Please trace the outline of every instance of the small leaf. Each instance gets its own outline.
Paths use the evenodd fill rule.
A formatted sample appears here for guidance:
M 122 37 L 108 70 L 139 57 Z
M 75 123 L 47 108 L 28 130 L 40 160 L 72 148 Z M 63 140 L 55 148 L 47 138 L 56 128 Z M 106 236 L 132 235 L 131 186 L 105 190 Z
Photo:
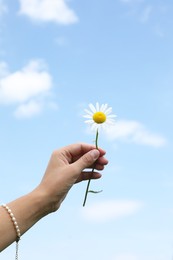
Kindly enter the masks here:
M 96 194 L 99 193 L 100 193 L 104 190 L 97 191 L 89 190 L 88 192 Z

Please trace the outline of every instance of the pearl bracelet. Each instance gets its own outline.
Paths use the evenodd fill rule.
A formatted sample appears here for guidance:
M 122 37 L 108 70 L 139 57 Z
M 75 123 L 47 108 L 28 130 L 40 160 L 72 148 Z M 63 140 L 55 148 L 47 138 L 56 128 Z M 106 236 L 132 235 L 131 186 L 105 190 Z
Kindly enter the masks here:
M 20 239 L 21 235 L 19 227 L 15 217 L 11 210 L 6 204 L 2 204 L 2 206 L 8 213 L 9 214 L 15 229 L 17 236 L 16 241 L 17 243 Z

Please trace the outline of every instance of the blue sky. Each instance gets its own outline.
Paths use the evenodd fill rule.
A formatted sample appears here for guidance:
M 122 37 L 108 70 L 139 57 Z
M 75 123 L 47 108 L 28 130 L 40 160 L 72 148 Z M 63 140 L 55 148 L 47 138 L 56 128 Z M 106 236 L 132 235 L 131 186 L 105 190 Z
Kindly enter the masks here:
M 106 133 L 100 133 L 98 144 L 106 150 L 109 164 L 104 171 L 102 179 L 92 182 L 92 189 L 103 189 L 103 193 L 96 195 L 89 195 L 86 207 L 82 207 L 86 183 L 74 186 L 59 211 L 46 217 L 31 229 L 21 240 L 20 253 L 22 259 L 53 259 L 72 260 L 76 259 L 125 260 L 171 260 L 173 256 L 173 205 L 172 146 L 173 78 L 172 74 L 173 68 L 173 3 L 169 0 L 108 0 L 83 1 L 75 0 L 68 1 L 60 0 L 0 0 L 0 150 L 1 202 L 5 203 L 31 191 L 39 182 L 44 172 L 53 149 L 75 142 L 86 142 L 93 143 L 94 134 L 87 129 L 82 116 L 89 103 L 109 103 L 117 117 L 115 126 Z M 3 260 L 13 257 L 15 248 L 13 244 L 0 255 Z

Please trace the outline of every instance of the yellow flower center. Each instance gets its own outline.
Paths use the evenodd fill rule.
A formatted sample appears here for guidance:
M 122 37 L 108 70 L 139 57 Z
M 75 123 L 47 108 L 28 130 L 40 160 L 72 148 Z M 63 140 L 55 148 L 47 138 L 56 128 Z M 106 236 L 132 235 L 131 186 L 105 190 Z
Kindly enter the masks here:
M 95 123 L 100 124 L 104 123 L 106 120 L 106 115 L 102 112 L 99 111 L 99 112 L 94 113 L 93 115 L 93 119 Z

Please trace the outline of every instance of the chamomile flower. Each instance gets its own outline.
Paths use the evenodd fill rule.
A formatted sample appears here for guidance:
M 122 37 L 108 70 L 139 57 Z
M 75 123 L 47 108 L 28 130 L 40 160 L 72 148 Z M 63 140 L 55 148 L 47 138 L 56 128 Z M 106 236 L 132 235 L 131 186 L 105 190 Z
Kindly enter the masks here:
M 116 115 L 112 114 L 112 108 L 107 105 L 109 104 L 105 104 L 99 105 L 98 101 L 95 106 L 93 104 L 89 104 L 89 109 L 85 109 L 86 115 L 83 116 L 88 119 L 84 122 L 90 125 L 92 130 L 98 130 L 101 128 L 105 129 L 109 127 L 109 126 L 114 124 L 115 123 L 115 119 Z
M 97 101 L 96 106 L 92 105 L 94 104 L 89 104 L 89 109 L 91 110 L 85 109 L 86 115 L 83 116 L 88 119 L 84 122 L 91 126 L 91 129 L 96 131 L 96 135 L 95 140 L 96 149 L 98 149 L 98 137 L 100 128 L 104 128 L 105 129 L 109 127 L 111 126 L 109 125 L 114 125 L 116 115 L 113 115 L 112 112 L 112 108 L 107 105 L 108 104 L 102 104 L 101 107 Z M 89 192 L 95 193 L 99 193 L 102 191 L 97 191 L 89 190 L 90 183 L 91 179 L 89 179 L 88 182 L 86 190 L 83 204 L 84 207 L 87 199 L 87 196 Z M 92 172 L 94 171 L 94 167 L 93 166 Z

